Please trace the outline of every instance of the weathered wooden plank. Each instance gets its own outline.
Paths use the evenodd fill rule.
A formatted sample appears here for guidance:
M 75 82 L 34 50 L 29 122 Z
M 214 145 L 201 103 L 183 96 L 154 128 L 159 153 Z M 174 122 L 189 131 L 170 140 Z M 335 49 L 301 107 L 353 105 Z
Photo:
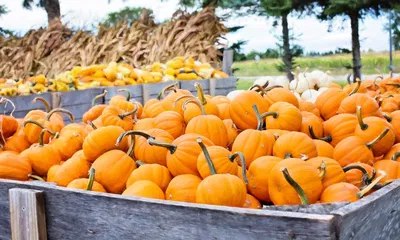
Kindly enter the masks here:
M 335 222 L 339 239 L 380 239 L 384 240 L 400 238 L 400 180 L 398 180 L 358 201 L 331 212 L 331 214 L 336 215 Z
M 114 96 L 119 95 L 125 95 L 126 94 L 118 92 L 118 90 L 123 89 L 127 89 L 131 94 L 131 98 L 136 99 L 134 100 L 140 101 L 137 99 L 141 99 L 143 95 L 143 92 L 142 85 L 131 85 L 127 86 L 111 87 L 103 88 L 108 92 L 105 98 L 106 103 L 107 102 Z
M 232 70 L 233 58 L 234 54 L 233 50 L 229 50 L 225 49 L 223 53 L 223 63 L 222 71 L 226 73 L 230 76 L 232 76 Z
M 10 217 L 12 237 L 13 240 L 47 240 L 46 222 L 46 218 L 43 193 L 42 191 L 14 188 L 9 190 L 10 213 Z
M 75 118 L 75 122 L 80 122 L 82 118 L 84 113 L 89 110 L 92 106 L 91 103 L 82 103 L 82 104 L 66 106 L 64 108 L 68 110 L 73 114 Z M 68 116 L 67 115 L 63 115 L 64 120 L 66 123 L 70 123 L 71 122 Z
M 226 78 L 216 79 L 216 89 L 221 89 L 232 88 L 236 88 L 237 78 L 235 77 L 228 77 L 230 78 Z
M 92 99 L 103 92 L 103 88 L 91 88 L 84 90 L 80 91 L 58 92 L 52 93 L 52 104 L 53 108 L 64 108 L 67 106 L 71 106 L 83 104 L 87 104 L 91 103 Z
M 144 104 L 149 100 L 153 98 L 157 98 L 158 94 L 161 92 L 164 87 L 177 83 L 177 81 L 170 81 L 166 82 L 162 82 L 150 84 L 144 84 L 142 85 L 143 93 L 143 104 Z
M 335 239 L 335 230 L 333 224 L 334 220 L 332 215 L 324 215 L 284 212 L 280 211 L 256 210 L 184 203 L 167 201 L 155 200 L 75 190 L 69 190 L 65 188 L 39 186 L 27 182 L 23 183 L 15 181 L 0 181 L 0 233 L 4 237 L 10 236 L 8 207 L 8 200 L 4 192 L 11 188 L 18 187 L 41 190 L 45 192 L 45 199 L 48 239 L 96 239 L 100 240 L 111 239 L 243 239 Z
M 51 102 L 51 98 L 50 93 L 45 93 L 43 94 L 36 94 L 25 96 L 18 96 L 7 98 L 10 100 L 15 104 L 16 109 L 15 113 L 20 112 L 25 112 L 29 111 L 33 109 L 40 109 L 45 110 L 45 108 L 42 103 L 38 102 L 33 103 L 32 100 L 37 97 L 41 97 L 43 98 L 50 103 Z M 6 104 L 1 104 L 0 107 L 0 113 L 4 113 L 9 114 L 12 110 L 13 109 L 10 103 Z
M 195 87 L 194 88 L 195 83 L 197 83 L 201 84 L 202 87 L 205 94 L 209 94 L 210 92 L 210 80 L 193 80 L 191 81 L 181 81 L 179 82 L 180 86 L 179 88 L 188 90 L 196 96 L 197 96 L 197 91 Z
M 349 203 L 334 203 L 330 204 L 321 204 L 301 205 L 294 205 L 274 206 L 275 205 L 268 206 L 264 206 L 263 209 L 266 210 L 282 211 L 295 212 L 303 213 L 320 214 L 324 215 L 325 214 L 329 214 L 333 211 L 347 205 Z

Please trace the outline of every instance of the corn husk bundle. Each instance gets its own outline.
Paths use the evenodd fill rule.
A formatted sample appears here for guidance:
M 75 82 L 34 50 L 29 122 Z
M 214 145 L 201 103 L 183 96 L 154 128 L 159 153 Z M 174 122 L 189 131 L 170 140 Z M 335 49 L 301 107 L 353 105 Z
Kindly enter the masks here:
M 201 12 L 187 13 L 178 11 L 172 16 L 171 20 L 161 24 L 155 24 L 152 18 L 145 15 L 140 19 L 130 25 L 122 23 L 114 27 L 107 27 L 100 25 L 96 36 L 89 32 L 81 30 L 73 32 L 64 26 L 59 24 L 52 25 L 46 29 L 32 30 L 21 38 L 11 38 L 0 41 L 0 76 L 6 78 L 26 78 L 33 75 L 43 74 L 50 77 L 54 77 L 61 72 L 70 70 L 75 66 L 87 66 L 112 62 L 123 62 L 136 67 L 149 65 L 155 62 L 164 62 L 177 56 L 190 56 L 197 60 L 218 66 L 220 53 L 217 49 L 218 39 L 228 31 L 215 15 L 214 8 L 205 8 Z

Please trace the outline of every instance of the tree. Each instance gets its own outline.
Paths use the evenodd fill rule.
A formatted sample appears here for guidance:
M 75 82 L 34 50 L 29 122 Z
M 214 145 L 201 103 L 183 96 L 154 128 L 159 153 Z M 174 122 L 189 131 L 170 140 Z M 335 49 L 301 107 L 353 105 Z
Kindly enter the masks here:
M 23 0 L 22 4 L 24 8 L 31 10 L 33 5 L 35 5 L 38 7 L 44 8 L 47 13 L 48 18 L 48 22 L 49 26 L 53 21 L 61 21 L 60 6 L 59 0 Z
M 11 31 L 0 27 L 0 36 L 13 35 L 13 32 Z M 0 17 L 8 12 L 6 7 L 4 5 L 0 5 Z
M 395 50 L 400 50 L 400 11 L 392 13 L 393 18 L 392 20 L 392 24 L 391 29 L 392 27 L 393 45 Z
M 121 10 L 116 12 L 109 13 L 107 16 L 106 20 L 104 21 L 104 25 L 109 26 L 113 26 L 117 25 L 117 23 L 121 22 L 125 22 L 129 25 L 140 18 L 142 14 L 143 11 L 147 11 L 147 12 L 150 16 L 154 12 L 150 9 L 139 7 L 126 7 Z
M 320 19 L 325 20 L 330 20 L 336 17 L 344 17 L 350 20 L 352 36 L 352 40 L 353 74 L 354 80 L 361 77 L 361 67 L 362 69 L 361 60 L 360 44 L 359 31 L 359 21 L 363 19 L 368 15 L 373 16 L 379 16 L 383 10 L 395 8 L 395 5 L 398 4 L 398 0 L 319 0 L 315 1 L 322 7 L 322 12 L 319 17 Z

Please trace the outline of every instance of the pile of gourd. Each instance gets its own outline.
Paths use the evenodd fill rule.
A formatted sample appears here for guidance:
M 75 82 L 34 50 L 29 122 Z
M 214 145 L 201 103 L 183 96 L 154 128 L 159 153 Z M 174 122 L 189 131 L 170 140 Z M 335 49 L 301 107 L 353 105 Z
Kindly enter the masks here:
M 83 123 L 65 124 L 61 115 L 66 114 L 73 120 L 73 115 L 64 109 L 32 110 L 22 120 L 1 114 L 2 151 L 0 155 L 0 178 L 19 180 L 39 179 L 55 183 L 59 186 L 131 196 L 248 208 L 262 208 L 263 203 L 276 205 L 325 203 L 355 201 L 400 177 L 400 162 L 396 160 L 400 155 L 400 95 L 398 91 L 399 78 L 388 78 L 379 81 L 358 81 L 342 88 L 333 83 L 312 102 L 297 99 L 294 93 L 287 89 L 277 86 L 266 88 L 256 85 L 250 90 L 244 91 L 232 98 L 205 95 L 200 84 L 196 83 L 197 96 L 171 85 L 162 90 L 158 98 L 149 100 L 144 106 L 131 99 L 128 92 L 112 97 L 108 104 L 94 105 L 83 117 Z M 8 102 L 3 98 L 2 103 Z
M 192 80 L 216 78 L 225 78 L 229 77 L 227 74 L 214 68 L 208 63 L 203 63 L 195 60 L 191 57 L 184 57 L 180 56 L 172 59 L 163 64 L 156 62 L 151 65 L 140 68 L 135 68 L 129 64 L 112 62 L 108 64 L 91 65 L 86 67 L 76 66 L 69 71 L 62 72 L 54 78 L 48 78 L 42 74 L 25 79 L 20 79 L 16 80 L 10 79 L 0 78 L 0 96 L 10 96 L 36 94 L 47 92 L 58 92 L 80 90 L 105 86 L 107 87 L 118 86 L 133 85 L 145 83 L 153 83 L 177 80 Z

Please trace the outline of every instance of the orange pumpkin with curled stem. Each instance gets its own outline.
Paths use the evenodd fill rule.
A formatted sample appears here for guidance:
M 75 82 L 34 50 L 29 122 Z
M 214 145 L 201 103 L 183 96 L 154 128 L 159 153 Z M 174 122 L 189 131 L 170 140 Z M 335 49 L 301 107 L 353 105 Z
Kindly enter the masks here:
M 320 118 L 320 113 L 318 109 L 319 108 L 316 108 L 314 103 L 307 101 L 303 100 L 299 100 L 299 110 L 303 112 L 304 111 L 312 113 L 319 118 Z
M 338 162 L 331 158 L 323 157 L 315 157 L 317 158 L 312 158 L 306 161 L 308 163 L 312 165 L 317 169 L 320 169 L 322 173 L 322 179 L 323 189 L 325 189 L 331 185 L 340 182 L 344 182 L 346 179 L 345 173 L 342 168 L 340 164 Z M 324 163 L 325 167 L 321 168 L 321 167 Z
M 226 128 L 223 122 L 219 117 L 212 115 L 207 115 L 207 114 L 202 104 L 196 99 L 189 99 L 184 103 L 183 108 L 190 102 L 194 103 L 195 106 L 201 110 L 201 115 L 195 117 L 190 121 L 186 127 L 185 133 L 195 133 L 203 136 L 209 139 L 216 145 L 224 147 L 228 146 L 228 137 Z
M 218 95 L 213 97 L 212 96 L 211 102 L 212 102 L 217 105 L 224 104 L 230 104 L 231 101 L 230 100 L 228 97 L 222 95 Z
M 303 133 L 299 132 L 290 132 L 285 134 L 277 139 L 273 147 L 273 155 L 282 158 L 310 158 L 317 157 L 317 152 L 316 147 L 313 141 L 310 137 Z
M 333 158 L 334 147 L 328 143 L 324 141 L 316 139 L 313 140 L 316 146 L 318 157 L 324 157 Z
M 167 132 L 161 129 L 151 129 L 147 131 L 128 131 L 120 135 L 117 141 L 118 144 L 119 140 L 129 135 L 136 136 L 135 139 L 134 154 L 135 158 L 140 160 L 147 164 L 156 163 L 161 165 L 166 166 L 166 158 L 168 150 L 167 148 L 156 146 L 150 145 L 151 139 L 165 143 L 170 144 L 173 142 L 174 138 Z
M 90 133 L 89 134 L 84 141 L 82 148 L 85 156 L 90 162 L 93 162 L 101 155 L 106 152 L 114 149 L 118 149 L 124 151 L 128 149 L 128 138 L 123 138 L 120 142 L 119 146 L 115 146 L 115 143 L 118 138 L 125 131 L 121 127 L 115 126 L 106 126 L 104 127 L 98 128 Z
M 29 160 L 32 166 L 33 172 L 40 176 L 45 176 L 50 168 L 54 165 L 60 164 L 61 158 L 56 149 L 54 149 L 52 145 L 46 144 L 45 146 L 43 138 L 45 133 L 50 131 L 47 129 L 43 129 L 39 136 L 39 143 L 33 145 L 28 149 L 22 152 L 21 155 L 26 156 Z M 49 132 L 52 134 L 54 133 Z
M 340 114 L 345 113 L 356 114 L 358 105 L 359 106 L 361 106 L 363 110 L 362 113 L 362 117 L 364 118 L 370 116 L 374 116 L 381 117 L 383 116 L 381 112 L 379 104 L 372 98 L 366 94 L 360 93 L 356 93 L 343 99 L 338 110 L 339 115 Z
M 278 129 L 292 131 L 300 131 L 302 124 L 302 115 L 299 109 L 293 105 L 289 103 L 283 102 L 276 102 L 269 107 L 268 112 L 262 114 L 261 117 L 266 119 L 265 120 L 267 128 L 274 129 Z
M 171 134 L 172 137 L 176 138 L 180 136 L 185 133 L 185 129 L 186 125 L 184 120 L 182 116 L 178 113 L 174 111 L 165 111 L 154 118 L 153 123 L 154 128 L 156 128 L 164 130 Z
M 359 188 L 368 185 L 372 182 L 375 177 L 376 173 L 375 169 L 369 165 L 364 163 L 353 163 L 344 167 L 343 170 L 345 173 L 346 178 L 346 182 L 350 183 Z
M 153 128 L 155 128 L 154 125 L 154 119 L 156 118 L 142 118 L 144 119 L 139 119 L 134 125 L 133 130 L 139 130 L 144 131 L 149 130 Z
M 358 78 L 357 77 L 354 83 L 350 83 L 349 79 L 350 75 L 349 74 L 348 79 L 349 85 L 348 83 L 345 87 L 344 85 L 343 91 L 350 96 L 351 95 L 358 93 L 367 93 L 368 90 L 367 89 L 365 85 L 360 82 L 362 81 Z
M 128 187 L 122 194 L 124 196 L 131 196 L 149 198 L 164 200 L 165 200 L 165 195 L 164 193 L 158 185 L 150 181 L 146 180 L 143 180 L 136 182 Z
M 103 93 L 96 96 L 92 101 L 92 106 L 88 111 L 84 113 L 82 120 L 85 124 L 86 123 L 89 121 L 93 121 L 99 117 L 102 114 L 103 110 L 109 105 L 104 104 L 100 104 L 96 105 L 96 101 L 100 99 L 102 99 L 107 95 L 107 91 L 105 89 Z
M 275 140 L 275 138 L 272 132 L 262 131 L 263 124 L 263 120 L 256 105 L 253 105 L 253 110 L 258 121 L 258 125 L 256 130 L 252 129 L 248 129 L 240 133 L 236 138 L 232 146 L 232 152 L 241 152 L 244 154 L 246 161 L 246 168 L 248 168 L 252 162 L 257 158 L 263 156 L 272 154 L 272 150 Z M 254 147 L 248 147 L 252 145 Z
M 109 104 L 110 106 L 114 106 L 124 111 L 125 112 L 131 112 L 135 110 L 136 108 L 136 117 L 140 119 L 143 111 L 143 106 L 138 102 L 137 101 L 131 102 L 131 93 L 126 89 L 119 89 L 118 92 L 123 92 L 127 94 L 127 96 L 125 97 L 118 95 L 111 98 Z
M 0 134 L 3 138 L 7 138 L 12 136 L 13 134 L 17 132 L 18 128 L 18 121 L 13 117 L 12 116 L 0 115 Z
M 228 141 L 228 148 L 230 148 L 234 142 L 236 138 L 238 135 L 238 131 L 236 127 L 231 119 L 224 119 L 223 122 L 225 126 L 227 131 Z
M 247 192 L 245 183 L 241 179 L 235 175 L 227 174 L 217 174 L 215 168 L 211 159 L 210 158 L 209 165 L 211 175 L 204 179 L 199 185 L 196 192 L 196 202 L 202 204 L 220 205 L 225 206 L 237 207 L 241 207 L 245 204 L 246 196 Z
M 386 128 L 380 135 L 371 141 L 367 143 L 361 138 L 357 136 L 352 136 L 347 138 L 343 140 L 335 147 L 334 152 L 333 158 L 343 167 L 347 165 L 352 163 L 359 162 L 368 164 L 372 165 L 374 161 L 374 156 L 371 150 L 375 144 L 376 144 L 389 133 L 389 128 Z
M 167 188 L 165 193 L 166 199 L 167 200 L 186 202 L 196 203 L 196 193 L 198 185 L 201 183 L 202 179 L 199 177 L 195 175 L 189 174 L 184 174 L 175 177 L 172 179 Z
M 342 100 L 347 97 L 347 94 L 342 89 L 334 88 L 329 88 L 329 89 L 320 94 L 317 98 L 315 102 L 316 107 L 318 108 L 322 118 L 325 120 L 327 120 L 331 118 L 336 115 L 339 108 Z
M 391 146 L 395 143 L 395 134 L 392 127 L 390 123 L 383 119 L 374 116 L 370 117 L 362 118 L 362 111 L 361 107 L 357 107 L 357 114 L 358 124 L 355 129 L 354 135 L 363 138 L 364 142 L 368 142 L 373 140 L 379 136 L 386 128 L 390 128 L 387 134 L 372 146 L 372 150 L 376 158 L 383 155 L 390 150 Z
M 241 130 L 252 129 L 257 129 L 258 123 L 258 119 L 253 109 L 253 105 L 256 105 L 258 109 L 261 113 L 267 112 L 270 105 L 262 96 L 257 93 L 253 91 L 244 91 L 235 97 L 232 101 L 229 109 L 231 118 L 236 126 Z
M 306 205 L 316 203 L 319 199 L 323 189 L 323 187 L 318 170 L 316 169 L 310 164 L 302 160 L 294 158 L 289 158 L 279 162 L 274 166 L 269 175 L 268 185 L 269 189 L 269 195 L 274 205 L 285 205 L 302 204 Z
M 18 129 L 11 137 L 7 138 L 5 143 L 4 144 L 3 148 L 7 151 L 11 151 L 19 153 L 29 148 L 31 145 L 26 136 L 23 127 L 22 128 L 23 120 L 21 119 L 17 119 L 18 125 L 19 125 Z
M 32 173 L 32 168 L 26 156 L 20 155 L 18 153 L 10 151 L 3 151 L 5 152 L 0 152 L 0 178 L 5 179 L 18 180 L 23 181 L 27 181 Z
M 324 190 L 321 196 L 320 202 L 323 203 L 347 202 L 354 202 L 359 200 L 360 199 L 370 191 L 372 190 L 372 189 L 379 181 L 384 175 L 382 175 L 373 181 L 372 183 L 362 190 L 361 190 L 355 186 L 349 183 L 343 182 L 337 183 L 330 186 Z
M 373 167 L 378 173 L 376 177 L 378 177 L 382 174 L 379 173 L 383 173 L 386 175 L 379 182 L 384 184 L 387 182 L 395 180 L 399 178 L 400 178 L 400 162 L 397 162 L 395 158 L 393 158 L 389 160 L 380 160 L 375 162 L 373 166 Z
M 101 116 L 101 118 L 103 126 L 109 126 L 113 125 L 114 126 L 118 126 L 124 129 L 125 131 L 132 130 L 134 125 L 133 120 L 131 115 L 132 115 L 136 112 L 138 108 L 137 106 L 132 110 L 128 112 L 126 112 L 115 106 L 111 105 L 104 109 L 104 110 Z
M 269 190 L 268 185 L 269 174 L 273 167 L 279 162 L 284 159 L 272 156 L 263 156 L 256 159 L 250 164 L 248 172 L 248 180 L 249 182 L 247 186 L 248 191 L 255 197 L 259 200 L 263 202 L 270 202 Z
M 262 207 L 261 203 L 260 203 L 258 199 L 253 196 L 249 194 L 247 194 L 246 197 L 245 204 L 244 202 L 243 208 L 257 209 L 261 209 Z
M 386 112 L 393 112 L 397 110 L 399 110 L 399 104 L 397 100 L 391 95 L 391 96 L 384 98 L 383 99 L 380 105 L 381 111 Z
M 287 89 L 278 87 L 275 87 L 270 89 L 266 89 L 265 99 L 268 101 L 269 105 L 271 105 L 277 102 L 284 102 L 289 103 L 293 105 L 298 108 L 299 106 L 299 102 L 297 98 L 292 92 Z M 262 112 L 263 112 L 261 109 L 259 110 Z
M 63 186 L 65 187 L 75 179 L 82 178 L 86 177 L 90 167 L 90 163 L 85 158 L 82 149 L 74 154 L 71 158 L 61 165 L 53 165 L 49 170 L 47 176 L 47 182 L 55 182 L 59 186 Z
M 198 137 L 197 141 L 202 150 L 198 157 L 197 162 L 197 168 L 200 174 L 203 179 L 211 175 L 210 166 L 210 160 L 213 163 L 216 173 L 221 174 L 229 174 L 236 175 L 238 170 L 238 165 L 235 159 L 239 156 L 242 166 L 246 163 L 243 154 L 239 152 L 233 154 L 225 148 L 218 146 L 213 146 L 207 147 L 202 143 L 202 139 Z M 249 182 L 248 181 L 246 175 L 246 170 L 244 167 L 242 170 L 242 175 L 245 183 Z
M 393 145 L 391 149 L 385 154 L 384 159 L 388 159 L 395 160 L 400 162 L 400 157 L 399 159 L 400 153 L 400 143 L 396 143 L 398 144 Z
M 148 180 L 153 182 L 156 184 L 164 191 L 166 190 L 169 184 L 172 179 L 172 177 L 169 171 L 166 167 L 159 164 L 143 164 L 140 166 L 132 171 L 126 183 L 126 188 L 127 188 L 136 182 L 143 180 Z
M 154 118 L 164 111 L 167 111 L 167 109 L 160 100 L 156 99 L 150 99 L 150 100 L 146 102 L 143 108 L 143 111 L 142 118 Z
M 126 153 L 123 151 L 116 149 L 110 150 L 104 153 L 95 160 L 92 165 L 96 172 L 95 180 L 101 184 L 107 191 L 107 192 L 119 194 L 123 192 L 126 186 L 126 183 L 132 171 L 136 169 L 136 164 L 134 160 L 130 157 L 133 152 L 133 146 L 135 140 L 131 139 L 131 145 Z M 123 132 L 114 143 L 118 146 L 125 137 Z
M 324 136 L 325 137 L 321 138 L 314 137 L 310 130 L 310 134 L 314 139 L 318 139 L 323 140 L 330 143 L 334 147 L 340 142 L 344 139 L 351 136 L 354 136 L 354 131 L 356 127 L 357 123 L 357 118 L 355 115 L 349 114 L 341 114 L 331 118 L 323 123 L 323 128 Z M 312 130 L 314 129 L 309 129 Z
M 323 123 L 321 119 L 314 114 L 309 112 L 302 111 L 301 113 L 302 117 L 300 132 L 302 132 L 313 138 L 315 137 L 318 138 L 322 138 L 323 136 Z M 312 129 L 312 133 L 313 131 L 314 135 L 313 137 L 310 133 L 310 126 Z
M 95 181 L 94 182 L 95 176 L 95 169 L 91 168 L 89 171 L 89 178 L 82 178 L 76 179 L 71 182 L 67 185 L 67 188 L 77 189 L 91 191 L 98 192 L 102 192 L 106 193 L 106 191 L 103 186 L 99 183 Z
M 189 91 L 185 89 L 180 89 L 178 88 L 178 84 L 177 82 L 173 84 L 168 86 L 162 89 L 157 98 L 159 100 L 163 99 L 163 101 L 162 102 L 166 110 L 170 111 L 174 111 L 178 113 L 183 117 L 184 115 L 183 108 L 182 110 L 182 105 L 184 101 L 180 100 L 176 100 L 180 97 L 183 96 L 188 96 L 193 97 L 192 93 Z M 165 96 L 166 92 L 170 92 L 167 95 L 166 94 Z

